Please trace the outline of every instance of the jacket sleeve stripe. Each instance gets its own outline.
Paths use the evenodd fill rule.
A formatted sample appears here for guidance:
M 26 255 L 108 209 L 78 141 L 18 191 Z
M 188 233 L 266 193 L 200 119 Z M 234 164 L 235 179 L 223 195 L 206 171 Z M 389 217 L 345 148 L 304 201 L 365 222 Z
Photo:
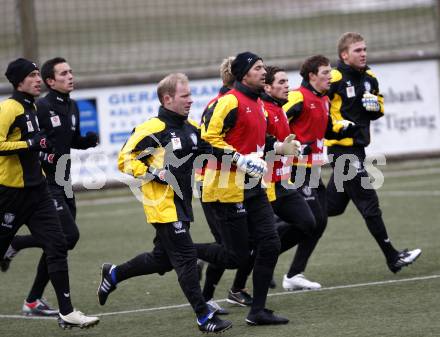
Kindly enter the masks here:
M 26 141 L 11 141 L 10 137 L 8 138 L 10 135 L 10 131 L 15 121 L 17 116 L 23 113 L 23 108 L 20 109 L 20 105 L 15 103 L 11 100 L 7 100 L 0 105 L 0 155 L 8 155 L 17 153 L 27 149 L 28 147 Z
M 118 167 L 121 172 L 137 177 L 144 176 L 147 170 L 146 159 L 154 152 L 156 148 L 161 147 L 159 139 L 154 135 L 165 129 L 165 124 L 158 119 L 154 118 L 139 126 L 134 129 L 132 134 L 123 147 L 119 154 L 118 161 Z
M 206 141 L 212 145 L 214 149 L 219 149 L 223 152 L 226 150 L 235 150 L 232 146 L 225 142 L 224 138 L 227 131 L 234 126 L 238 107 L 238 99 L 233 95 L 225 95 L 218 100 L 213 110 L 207 112 L 204 123 L 202 126 L 202 131 L 201 135 L 202 139 Z
M 289 123 L 295 118 L 299 117 L 302 111 L 304 98 L 301 92 L 296 90 L 294 91 L 289 92 L 288 97 L 288 102 L 283 106 L 283 110 L 284 110 L 287 116 Z

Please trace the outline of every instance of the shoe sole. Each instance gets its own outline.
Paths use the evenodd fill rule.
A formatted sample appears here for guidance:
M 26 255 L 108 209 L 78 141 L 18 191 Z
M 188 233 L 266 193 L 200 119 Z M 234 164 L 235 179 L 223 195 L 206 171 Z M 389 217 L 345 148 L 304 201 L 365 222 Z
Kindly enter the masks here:
M 284 290 L 287 291 L 303 291 L 301 290 L 307 291 L 320 290 L 321 288 L 322 287 L 318 288 L 313 288 L 301 287 L 291 288 L 287 288 L 283 287 Z
M 222 330 L 214 332 L 208 331 L 200 331 L 204 334 L 208 334 L 212 333 L 216 334 L 220 334 L 232 328 L 232 324 Z
M 262 323 L 264 324 L 254 322 L 249 320 L 246 318 L 245 320 L 248 325 L 252 326 L 256 326 L 271 325 L 282 325 L 290 323 L 288 322 L 290 321 L 285 322 L 269 323 Z
M 246 307 L 247 305 L 234 300 L 228 298 L 228 299 L 225 300 L 228 302 L 228 303 L 242 307 Z
M 64 330 L 70 330 L 75 328 L 84 329 L 88 329 L 94 327 L 99 324 L 100 320 L 96 321 L 86 325 L 76 325 L 72 324 L 62 321 L 63 322 L 58 321 L 58 326 Z
M 58 316 L 58 312 L 56 313 L 50 314 L 38 313 L 26 312 L 22 312 L 23 317 L 24 316 L 42 317 L 56 317 Z

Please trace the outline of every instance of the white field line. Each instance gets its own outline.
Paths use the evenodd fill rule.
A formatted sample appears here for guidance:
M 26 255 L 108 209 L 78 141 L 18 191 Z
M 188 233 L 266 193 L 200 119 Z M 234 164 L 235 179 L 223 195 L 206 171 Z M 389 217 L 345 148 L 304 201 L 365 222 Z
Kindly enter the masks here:
M 394 178 L 412 176 L 420 176 L 431 175 L 440 173 L 440 168 L 438 167 L 434 167 L 432 168 L 425 168 L 417 169 L 405 170 L 387 171 L 383 171 L 384 177 L 387 178 Z M 376 166 L 376 169 L 380 170 L 381 166 Z
M 432 275 L 428 276 L 425 276 L 394 280 L 390 280 L 344 285 L 329 287 L 325 287 L 318 290 L 308 290 L 289 292 L 286 291 L 268 294 L 268 297 L 293 295 L 314 292 L 321 292 L 345 289 L 360 288 L 365 287 L 386 285 L 428 280 L 436 279 L 440 278 L 440 275 Z M 177 309 L 186 307 L 190 307 L 188 303 L 181 304 L 158 307 L 147 308 L 103 313 L 91 314 L 93 316 L 107 316 L 129 314 L 144 312 L 151 312 L 164 310 Z M 17 315 L 0 315 L 0 319 L 56 319 L 52 317 L 37 317 Z M 226 299 L 223 299 L 215 301 L 219 303 L 226 302 Z
M 400 190 L 382 191 L 378 190 L 378 193 L 383 196 L 402 197 L 435 197 L 440 196 L 440 190 L 424 191 L 418 191 L 410 190 L 404 191 Z
M 385 181 L 384 183 L 384 187 L 382 188 L 399 187 L 397 188 L 406 187 L 416 187 L 431 186 L 435 185 L 440 186 L 440 176 L 438 177 L 433 177 L 429 179 L 425 179 L 409 181 L 405 182 L 403 185 L 401 181 L 398 181 L 391 182 Z

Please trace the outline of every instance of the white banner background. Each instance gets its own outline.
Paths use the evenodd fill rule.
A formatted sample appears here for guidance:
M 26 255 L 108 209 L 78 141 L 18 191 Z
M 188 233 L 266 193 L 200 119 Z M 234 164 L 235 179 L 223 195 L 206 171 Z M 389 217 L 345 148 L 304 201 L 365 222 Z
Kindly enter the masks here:
M 385 97 L 385 116 L 371 124 L 372 140 L 367 150 L 367 154 L 377 154 L 392 155 L 440 151 L 440 94 L 438 61 L 433 60 L 428 61 L 406 62 L 371 65 L 372 69 L 379 79 L 380 89 Z M 72 97 L 78 99 L 95 99 L 100 133 L 100 144 L 97 148 L 84 151 L 72 151 L 72 182 L 90 189 L 100 188 L 109 182 L 126 181 L 127 177 L 117 171 L 117 154 L 135 126 L 156 115 L 159 105 L 156 95 L 156 84 L 110 87 L 112 88 L 74 90 Z M 218 78 L 203 80 L 190 80 L 194 102 L 191 111 L 190 117 L 198 121 L 203 110 L 209 100 L 216 96 L 222 82 Z M 299 86 L 301 79 L 298 72 L 288 72 L 291 89 Z

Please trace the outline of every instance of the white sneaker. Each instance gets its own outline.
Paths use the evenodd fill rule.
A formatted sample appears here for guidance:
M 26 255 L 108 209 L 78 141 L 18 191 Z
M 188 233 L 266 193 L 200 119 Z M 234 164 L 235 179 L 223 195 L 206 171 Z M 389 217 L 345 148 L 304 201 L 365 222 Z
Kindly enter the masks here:
M 402 269 L 400 268 L 407 266 L 411 264 L 420 256 L 422 252 L 421 249 L 416 248 L 418 249 L 411 250 L 405 249 L 404 250 L 399 252 L 395 260 L 393 261 L 388 261 L 387 263 L 389 268 L 392 272 L 396 273 Z
M 72 327 L 87 328 L 97 325 L 99 322 L 99 318 L 92 316 L 86 316 L 80 311 L 75 310 L 66 316 L 59 314 L 58 323 L 61 328 L 66 329 L 71 329 Z
M 305 278 L 303 274 L 298 274 L 290 278 L 287 277 L 287 275 L 284 275 L 282 285 L 284 289 L 289 291 L 298 290 L 316 290 L 321 288 L 321 285 L 319 283 L 310 281 Z

